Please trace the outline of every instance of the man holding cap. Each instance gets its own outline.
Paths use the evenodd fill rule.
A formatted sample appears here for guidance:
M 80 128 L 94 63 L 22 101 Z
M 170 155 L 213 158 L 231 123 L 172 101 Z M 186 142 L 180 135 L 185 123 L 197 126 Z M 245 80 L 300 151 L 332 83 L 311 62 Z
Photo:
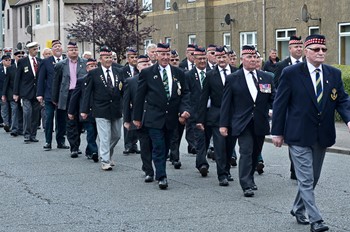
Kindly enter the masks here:
M 314 189 L 320 177 L 323 162 L 325 156 L 326 148 L 332 146 L 335 142 L 335 131 L 334 114 L 336 109 L 350 130 L 350 99 L 344 88 L 341 76 L 341 71 L 331 66 L 324 64 L 327 49 L 325 36 L 316 34 L 306 37 L 304 44 L 304 53 L 306 58 L 306 62 L 302 62 L 285 68 L 282 73 L 275 101 L 273 105 L 272 131 L 271 131 L 273 143 L 280 148 L 284 142 L 288 144 L 298 183 L 298 192 L 294 202 L 293 207 L 290 213 L 295 217 L 298 223 L 306 225 L 310 223 L 312 232 L 326 231 L 330 228 L 324 224 L 322 216 L 316 205 Z M 308 219 L 304 216 L 307 212 Z
M 37 131 L 39 119 L 40 109 L 40 104 L 36 98 L 37 84 L 37 80 L 41 59 L 36 57 L 38 52 L 38 42 L 32 42 L 25 45 L 28 49 L 28 56 L 19 60 L 18 63 L 14 86 L 13 94 L 14 94 L 13 98 L 17 103 L 21 97 L 23 104 L 23 123 L 24 141 L 25 143 L 34 142 L 39 142 L 36 138 Z

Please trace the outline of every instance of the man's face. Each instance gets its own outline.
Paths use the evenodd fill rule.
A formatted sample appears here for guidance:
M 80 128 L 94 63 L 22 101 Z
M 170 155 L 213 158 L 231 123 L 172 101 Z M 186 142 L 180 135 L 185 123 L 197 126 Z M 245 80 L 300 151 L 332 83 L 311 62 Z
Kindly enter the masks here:
M 241 60 L 244 68 L 249 71 L 252 71 L 256 69 L 256 62 L 257 58 L 256 54 L 244 54 L 243 56 L 242 54 Z
M 24 55 L 23 54 L 19 54 L 14 57 L 16 62 L 17 63 L 19 59 L 23 58 Z
M 257 57 L 256 62 L 256 70 L 261 70 L 262 66 L 262 58 L 261 57 Z
M 53 56 L 57 57 L 61 57 L 62 53 L 62 45 L 60 44 L 56 44 L 52 47 L 51 51 L 52 49 Z
M 11 58 L 6 58 L 8 59 L 3 59 L 2 62 L 3 66 L 6 67 L 6 68 L 11 66 Z
M 215 51 L 208 51 L 207 54 L 207 58 L 210 63 L 214 65 L 215 63 L 216 65 L 217 60 L 216 62 Z
M 193 56 L 194 52 L 193 50 L 188 50 L 190 51 L 186 51 L 186 56 L 189 61 L 193 63 L 194 61 L 194 54 Z
M 101 65 L 108 69 L 109 68 L 111 67 L 112 63 L 113 59 L 112 61 L 112 56 L 101 56 L 100 59 Z
M 216 55 L 217 65 L 222 68 L 225 68 L 227 66 L 228 62 L 228 55 L 226 54 L 222 55 Z
M 48 58 L 48 57 L 52 56 L 52 54 L 51 50 L 47 49 L 42 53 L 44 54 L 42 54 L 44 58 Z
M 293 45 L 289 45 L 289 51 L 291 56 L 296 59 L 300 59 L 302 57 L 302 53 L 303 47 L 301 44 L 297 44 Z
M 70 47 L 69 49 L 68 47 L 67 54 L 68 58 L 73 59 L 71 60 L 76 60 L 78 58 L 78 54 L 79 54 L 78 48 L 74 47 Z
M 304 53 L 307 59 L 310 63 L 316 67 L 317 67 L 325 61 L 325 57 L 327 50 L 326 46 L 324 45 L 317 44 L 313 44 L 304 49 Z
M 160 66 L 165 67 L 169 64 L 170 60 L 171 52 L 169 51 L 160 51 L 158 52 L 157 53 L 157 60 Z
M 170 61 L 170 65 L 177 67 L 179 67 L 180 59 L 179 61 L 179 56 L 171 56 Z
M 28 51 L 30 56 L 35 57 L 37 56 L 38 51 L 38 47 L 32 47 L 31 49 L 30 47 Z
M 153 61 L 157 59 L 156 56 L 157 56 L 156 52 L 156 48 L 151 48 L 147 50 L 147 54 L 149 57 L 151 61 Z
M 237 63 L 237 55 L 236 54 L 232 54 L 229 56 L 230 62 L 230 64 L 235 67 L 236 67 Z
M 97 65 L 95 64 L 90 64 L 86 66 L 86 68 L 87 72 L 88 72 L 93 69 L 97 68 Z
M 194 62 L 197 68 L 201 70 L 204 70 L 206 67 L 207 61 L 205 53 L 204 55 L 194 55 Z
M 135 54 L 129 54 L 127 57 L 127 61 L 131 66 L 136 67 L 137 63 L 138 56 Z
M 275 51 L 271 51 L 269 55 L 271 59 L 276 59 L 277 55 L 277 52 Z
M 141 70 L 146 68 L 152 65 L 151 61 L 149 61 L 147 62 L 138 63 L 137 65 L 137 69 L 141 72 Z

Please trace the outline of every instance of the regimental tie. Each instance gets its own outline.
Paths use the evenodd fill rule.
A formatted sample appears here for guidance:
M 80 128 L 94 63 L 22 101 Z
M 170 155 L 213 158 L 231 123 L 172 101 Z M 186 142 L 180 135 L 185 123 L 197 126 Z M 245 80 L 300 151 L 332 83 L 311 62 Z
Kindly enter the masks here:
M 318 69 L 315 69 L 316 75 L 315 74 L 316 78 L 316 92 L 317 102 L 320 107 L 322 102 L 323 91 L 320 75 L 320 71 L 322 70 Z
M 253 71 L 250 71 L 250 73 L 254 82 L 256 89 L 259 90 L 259 87 L 258 82 L 255 76 Z
M 205 73 L 203 70 L 200 72 L 200 76 L 201 80 L 200 78 L 201 82 L 201 86 L 203 89 L 203 84 L 206 77 Z
M 162 79 L 164 86 L 167 98 L 170 99 L 170 95 L 169 86 L 167 73 L 165 67 L 163 70 L 163 79 Z
M 38 65 L 34 57 L 32 57 L 34 69 L 34 72 L 37 73 L 38 69 Z
M 113 85 L 111 77 L 109 73 L 111 71 L 108 69 L 106 70 L 107 74 L 107 83 L 108 87 L 113 88 Z

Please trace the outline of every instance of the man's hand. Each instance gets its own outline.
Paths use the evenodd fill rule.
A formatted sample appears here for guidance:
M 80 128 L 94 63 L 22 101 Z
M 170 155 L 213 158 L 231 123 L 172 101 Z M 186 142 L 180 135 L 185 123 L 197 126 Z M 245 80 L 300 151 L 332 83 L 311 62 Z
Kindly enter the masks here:
M 15 102 L 18 102 L 19 98 L 19 96 L 17 95 L 13 95 L 13 98 Z
M 179 122 L 183 125 L 185 125 L 186 121 L 187 120 L 183 117 L 179 117 Z
M 225 127 L 220 127 L 219 130 L 221 135 L 225 137 L 228 136 L 228 129 Z
M 180 117 L 187 119 L 190 117 L 190 113 L 186 111 L 184 111 L 181 115 Z
M 284 137 L 282 136 L 272 136 L 272 140 L 273 144 L 277 147 L 281 147 L 283 145 L 284 141 Z
M 138 128 L 136 129 L 140 129 L 142 125 L 141 122 L 142 121 L 139 121 L 133 120 L 133 124 Z
M 68 114 L 69 121 L 70 120 L 74 120 L 74 115 L 70 114 Z
M 42 104 L 43 102 L 43 97 L 41 96 L 37 96 L 37 98 L 38 102 Z
M 196 126 L 197 129 L 204 131 L 205 129 L 203 124 L 201 123 L 197 123 Z
M 126 129 L 129 130 L 131 125 L 129 122 L 124 122 L 124 124 L 123 124 Z
M 82 119 L 85 119 L 83 120 L 87 119 L 88 115 L 89 114 L 83 113 L 79 114 L 81 115 Z

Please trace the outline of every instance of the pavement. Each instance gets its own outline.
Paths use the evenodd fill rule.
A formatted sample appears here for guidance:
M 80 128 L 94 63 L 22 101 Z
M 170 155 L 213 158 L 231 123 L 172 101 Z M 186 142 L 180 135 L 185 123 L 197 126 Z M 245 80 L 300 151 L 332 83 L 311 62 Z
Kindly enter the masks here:
M 122 154 L 124 141 L 119 142 L 115 150 L 116 167 L 110 172 L 102 171 L 100 165 L 86 159 L 83 155 L 75 159 L 71 159 L 67 150 L 56 149 L 55 142 L 51 151 L 43 151 L 44 139 L 43 129 L 38 131 L 39 143 L 23 144 L 23 137 L 12 138 L 1 129 L 0 134 L 0 232 L 67 232 L 74 231 L 161 232 L 233 232 L 295 232 L 310 231 L 310 226 L 299 225 L 289 213 L 296 193 L 297 183 L 289 178 L 289 161 L 287 147 L 276 148 L 270 143 L 265 143 L 263 150 L 265 165 L 265 174 L 255 176 L 255 181 L 259 189 L 253 198 L 245 198 L 238 182 L 238 167 L 232 167 L 231 173 L 235 180 L 227 187 L 220 187 L 216 175 L 215 161 L 209 160 L 210 172 L 206 178 L 201 177 L 195 166 L 195 156 L 186 153 L 186 142 L 182 141 L 180 149 L 182 166 L 180 170 L 175 170 L 170 163 L 167 163 L 169 186 L 168 190 L 159 190 L 156 182 L 145 184 L 139 155 L 134 154 L 126 156 Z M 315 191 L 316 199 L 325 221 L 330 227 L 330 231 L 343 232 L 350 232 L 350 181 L 350 156 L 330 151 L 326 156 L 320 181 Z M 345 132 L 339 132 L 337 146 L 346 149 L 349 143 L 349 135 L 345 126 L 338 127 Z M 81 149 L 86 148 L 85 135 L 83 135 Z

